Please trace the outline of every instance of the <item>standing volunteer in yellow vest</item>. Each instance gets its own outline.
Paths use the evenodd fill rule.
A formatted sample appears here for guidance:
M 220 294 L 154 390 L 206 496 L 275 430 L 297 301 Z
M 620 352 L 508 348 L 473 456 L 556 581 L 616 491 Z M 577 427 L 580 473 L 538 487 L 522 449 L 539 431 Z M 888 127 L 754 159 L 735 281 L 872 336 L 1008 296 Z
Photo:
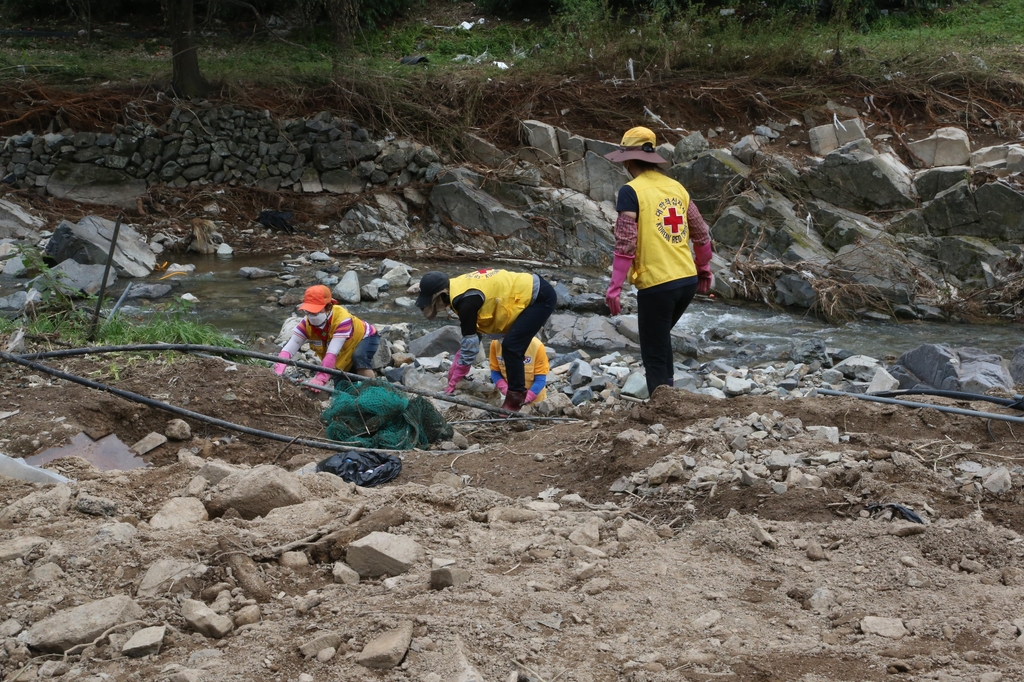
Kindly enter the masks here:
M 670 332 L 697 293 L 705 294 L 710 290 L 713 279 L 710 267 L 712 252 L 708 227 L 697 208 L 682 185 L 664 174 L 660 166 L 668 163 L 655 151 L 656 137 L 652 131 L 644 127 L 637 127 L 625 132 L 619 149 L 604 155 L 610 161 L 623 163 L 632 180 L 620 189 L 617 200 L 618 218 L 614 229 L 615 245 L 613 272 L 605 300 L 613 316 L 619 314 L 621 287 L 628 273 L 630 282 L 637 287 L 639 341 L 648 389 L 651 395 L 659 385 L 673 385 L 674 366 Z M 693 254 L 688 243 L 691 239 L 693 243 Z
M 293 331 L 292 337 L 277 356 L 288 360 L 297 353 L 303 344 L 308 342 L 311 348 L 321 360 L 324 368 L 351 371 L 367 378 L 373 378 L 372 360 L 379 347 L 380 339 L 374 327 L 351 314 L 332 298 L 331 290 L 326 285 L 315 285 L 306 290 L 302 304 L 297 307 L 306 314 Z M 310 383 L 324 386 L 332 376 L 320 371 Z M 287 367 L 284 363 L 277 363 L 274 367 L 275 374 L 282 375 Z
M 556 294 L 551 284 L 536 274 L 520 273 L 497 269 L 485 269 L 452 278 L 441 272 L 432 271 L 425 274 L 419 283 L 420 291 L 416 304 L 428 319 L 433 319 L 441 309 L 449 307 L 458 314 L 463 339 L 448 374 L 447 394 L 453 393 L 458 382 L 467 375 L 479 351 L 480 341 L 478 333 L 503 337 L 503 356 L 506 368 L 508 388 L 502 408 L 519 412 L 527 397 L 524 368 L 524 357 L 531 341 L 541 329 L 555 308 Z
M 542 402 L 546 397 L 546 387 L 547 375 L 550 369 L 546 351 L 544 346 L 539 339 L 535 338 L 531 341 L 524 357 L 524 374 L 525 384 L 529 384 L 524 404 L 530 404 L 536 402 Z M 497 340 L 492 340 L 489 351 L 490 370 L 492 381 L 503 396 L 507 394 L 508 389 L 507 376 L 501 341 Z

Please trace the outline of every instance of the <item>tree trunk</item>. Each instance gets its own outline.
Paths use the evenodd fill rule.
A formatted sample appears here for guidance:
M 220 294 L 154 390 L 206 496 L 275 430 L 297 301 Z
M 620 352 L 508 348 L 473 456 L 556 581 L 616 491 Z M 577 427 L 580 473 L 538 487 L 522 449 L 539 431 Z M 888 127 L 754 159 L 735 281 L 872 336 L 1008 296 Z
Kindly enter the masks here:
M 172 87 L 176 96 L 189 98 L 202 96 L 211 88 L 200 72 L 197 51 L 194 41 L 194 25 L 193 8 L 194 0 L 163 0 L 167 24 L 171 39 L 172 55 Z
M 358 19 L 360 0 L 327 0 L 328 14 L 332 24 L 335 42 L 339 46 L 344 45 L 357 29 L 359 23 Z

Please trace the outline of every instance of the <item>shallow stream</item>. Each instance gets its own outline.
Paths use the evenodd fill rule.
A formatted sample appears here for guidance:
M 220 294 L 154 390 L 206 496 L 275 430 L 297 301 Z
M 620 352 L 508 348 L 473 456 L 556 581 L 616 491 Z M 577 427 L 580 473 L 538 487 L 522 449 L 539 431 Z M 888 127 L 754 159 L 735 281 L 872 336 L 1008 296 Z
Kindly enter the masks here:
M 793 341 L 819 336 L 830 346 L 877 357 L 896 356 L 923 343 L 947 343 L 954 346 L 974 346 L 1008 357 L 1024 340 L 1022 326 L 1015 324 L 953 324 L 933 322 L 879 322 L 859 321 L 836 325 L 825 324 L 811 316 L 770 310 L 762 306 L 727 304 L 705 300 L 696 301 L 677 325 L 679 329 L 698 337 L 707 330 L 718 327 L 731 330 L 741 335 L 743 341 L 765 344 L 768 352 L 790 348 Z M 269 297 L 282 295 L 286 290 L 276 278 L 248 280 L 238 276 L 239 267 L 253 266 L 275 271 L 281 271 L 281 259 L 262 256 L 228 259 L 197 257 L 187 261 L 196 265 L 194 276 L 177 277 L 176 295 L 189 292 L 199 299 L 194 310 L 202 320 L 244 339 L 259 337 L 273 338 L 293 308 L 266 301 Z M 379 301 L 350 306 L 353 312 L 373 323 L 409 322 L 414 328 L 439 327 L 444 321 L 427 322 L 416 308 L 399 308 L 393 300 L 405 293 L 392 291 L 390 296 Z M 457 273 L 488 264 L 451 264 L 409 263 L 420 268 L 416 275 L 435 268 Z M 540 273 L 550 279 L 562 278 L 567 284 L 573 276 L 596 277 L 595 272 L 539 269 Z M 373 269 L 360 272 L 360 280 L 365 284 L 373 275 Z M 337 276 L 349 268 L 343 264 Z M 377 263 L 364 263 L 372 268 Z
M 974 346 L 1008 357 L 1024 340 L 1024 326 L 1017 324 L 954 324 L 935 322 L 880 322 L 858 321 L 837 325 L 826 324 L 809 315 L 778 311 L 750 304 L 733 305 L 699 298 L 677 324 L 678 329 L 699 338 L 710 329 L 723 328 L 740 334 L 740 344 L 753 343 L 764 344 L 760 358 L 790 348 L 793 342 L 817 336 L 823 338 L 829 346 L 881 358 L 898 355 L 923 343 L 945 343 L 955 346 Z M 175 260 L 196 265 L 195 274 L 162 280 L 174 284 L 174 296 L 190 293 L 198 299 L 192 310 L 199 319 L 245 341 L 274 338 L 294 308 L 279 306 L 276 301 L 287 289 L 277 278 L 250 280 L 238 276 L 239 268 L 250 266 L 284 273 L 282 257 L 248 256 L 224 259 L 213 256 L 178 256 Z M 452 323 L 444 320 L 426 321 L 416 308 L 399 308 L 393 301 L 405 292 L 391 291 L 379 301 L 349 306 L 355 314 L 377 324 L 408 322 L 414 329 L 433 328 Z M 520 266 L 486 263 L 411 263 L 417 276 L 430 269 L 440 269 L 455 274 L 486 266 L 524 268 Z M 537 268 L 540 275 L 569 284 L 573 277 L 600 278 L 604 273 L 585 270 Z M 364 284 L 374 277 L 377 263 L 356 261 L 338 263 L 337 278 L 349 268 L 357 269 Z M 738 347 L 736 343 L 712 344 L 701 342 L 709 357 L 725 356 Z M 7 295 L 24 286 L 24 279 L 0 281 L 0 296 Z M 148 307 L 129 299 L 124 306 L 126 312 L 145 313 Z M 121 280 L 108 295 L 105 308 L 111 307 L 124 287 Z M 307 266 L 298 271 L 304 283 L 309 282 L 314 268 Z M 157 271 L 145 282 L 155 282 L 165 275 Z

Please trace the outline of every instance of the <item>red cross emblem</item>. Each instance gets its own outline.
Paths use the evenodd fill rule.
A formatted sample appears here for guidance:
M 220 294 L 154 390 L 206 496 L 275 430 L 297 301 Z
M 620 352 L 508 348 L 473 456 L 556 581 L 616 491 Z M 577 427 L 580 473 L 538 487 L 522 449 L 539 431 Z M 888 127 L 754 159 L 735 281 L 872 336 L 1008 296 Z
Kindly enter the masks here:
M 669 215 L 663 218 L 663 224 L 671 229 L 672 234 L 679 234 L 679 226 L 683 224 L 686 218 L 678 215 L 675 207 L 671 207 L 668 211 Z

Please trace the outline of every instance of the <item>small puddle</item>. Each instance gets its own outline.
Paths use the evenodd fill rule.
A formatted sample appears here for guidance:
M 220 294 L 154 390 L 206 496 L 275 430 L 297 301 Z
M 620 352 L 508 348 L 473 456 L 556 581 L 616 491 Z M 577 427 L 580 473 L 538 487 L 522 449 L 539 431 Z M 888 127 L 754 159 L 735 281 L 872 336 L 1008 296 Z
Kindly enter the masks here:
M 75 456 L 83 458 L 98 469 L 103 471 L 118 470 L 127 470 L 146 467 L 150 465 L 130 450 L 115 434 L 110 434 L 98 440 L 94 440 L 84 433 L 80 433 L 73 437 L 70 444 L 65 446 L 50 448 L 39 454 L 26 458 L 25 463 L 37 467 L 59 458 Z

